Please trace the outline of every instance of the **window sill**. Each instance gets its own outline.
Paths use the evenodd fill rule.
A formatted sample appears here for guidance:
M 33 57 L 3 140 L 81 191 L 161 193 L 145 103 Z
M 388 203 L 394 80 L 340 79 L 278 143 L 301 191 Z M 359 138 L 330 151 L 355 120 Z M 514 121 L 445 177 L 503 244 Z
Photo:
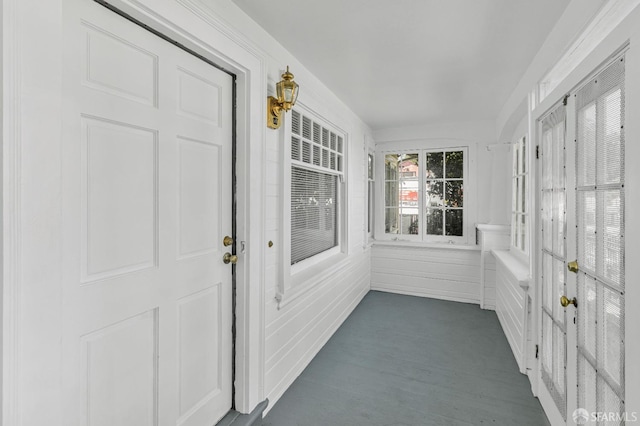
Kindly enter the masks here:
M 510 272 L 517 281 L 519 286 L 525 291 L 528 290 L 530 281 L 529 270 L 529 265 L 522 261 L 509 250 L 490 250 L 498 262 L 502 263 Z
M 452 244 L 445 242 L 432 242 L 402 241 L 383 241 L 377 240 L 373 242 L 373 246 L 396 247 L 401 247 L 425 249 L 459 250 L 476 251 L 480 251 L 480 247 L 474 244 Z
M 291 286 L 283 291 L 278 291 L 275 297 L 278 303 L 278 309 L 282 308 L 294 300 L 305 294 L 308 290 L 337 274 L 349 265 L 348 256 L 344 253 L 338 253 L 314 265 L 310 266 L 299 272 L 291 276 L 290 280 Z

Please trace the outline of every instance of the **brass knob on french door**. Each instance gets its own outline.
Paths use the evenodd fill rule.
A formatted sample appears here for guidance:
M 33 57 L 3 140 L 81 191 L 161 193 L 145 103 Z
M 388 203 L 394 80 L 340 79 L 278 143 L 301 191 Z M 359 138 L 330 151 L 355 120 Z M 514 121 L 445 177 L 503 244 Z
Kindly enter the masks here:
M 576 261 L 572 261 L 567 264 L 568 269 L 570 272 L 577 273 L 579 269 L 579 266 L 577 260 Z
M 230 236 L 225 236 L 223 239 L 223 245 L 225 246 L 229 246 L 233 244 L 233 238 L 229 237 Z
M 223 262 L 226 264 L 230 264 L 228 263 L 235 264 L 236 264 L 238 260 L 238 257 L 227 252 L 228 253 L 225 253 L 223 257 Z
M 569 305 L 573 304 L 575 308 L 576 307 L 577 309 L 578 304 L 577 300 L 575 297 L 572 299 L 571 300 L 567 298 L 567 297 L 563 295 L 560 300 L 561 305 L 565 308 Z

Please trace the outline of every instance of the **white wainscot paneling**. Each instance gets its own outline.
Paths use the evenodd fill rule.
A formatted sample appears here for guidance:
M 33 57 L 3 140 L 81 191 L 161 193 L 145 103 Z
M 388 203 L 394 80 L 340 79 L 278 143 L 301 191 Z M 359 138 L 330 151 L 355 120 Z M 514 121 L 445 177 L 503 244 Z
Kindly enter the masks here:
M 220 190 L 220 183 L 224 180 L 220 174 L 223 170 L 220 161 L 220 147 L 209 143 L 183 138 L 178 138 L 179 176 L 179 254 L 180 258 L 202 255 L 214 251 L 221 240 L 220 219 L 222 215 L 220 210 L 223 206 L 218 205 Z
M 271 408 L 304 369 L 353 310 L 369 290 L 370 274 L 370 256 L 369 251 L 353 254 L 330 270 L 323 274 L 322 279 L 302 295 L 279 309 L 275 299 L 271 303 L 267 303 L 266 319 L 265 360 L 265 396 L 269 398 Z
M 155 309 L 89 334 L 82 337 L 83 360 L 81 377 L 85 380 L 84 385 L 83 424 L 94 426 L 109 426 L 116 425 L 157 426 L 157 311 Z
M 157 222 L 156 218 L 157 204 L 157 132 L 124 124 L 86 117 L 82 118 L 83 131 L 83 180 L 82 214 L 83 244 L 83 281 L 87 282 L 120 274 L 153 267 L 157 262 Z
M 157 56 L 130 42 L 122 39 L 107 31 L 94 27 L 89 24 L 84 24 L 85 32 L 85 47 L 86 57 L 82 64 L 83 85 L 114 95 L 138 102 L 146 105 L 157 106 L 158 60 Z
M 495 258 L 491 252 L 494 249 L 508 249 L 510 245 L 510 226 L 502 225 L 478 224 L 477 229 L 478 244 L 481 251 L 481 256 L 480 260 L 481 266 L 480 272 L 481 282 L 481 297 L 480 304 L 483 309 L 495 310 L 496 304 L 496 267 Z
M 206 402 L 221 392 L 222 363 L 223 355 L 219 352 L 226 349 L 219 346 L 221 333 L 222 321 L 220 314 L 223 310 L 221 306 L 221 282 L 214 286 L 184 298 L 178 304 L 179 362 L 179 408 L 180 418 L 177 424 L 184 425 L 194 425 L 201 424 L 208 413 L 198 409 L 204 406 Z
M 521 372 L 526 373 L 526 367 L 527 330 L 530 325 L 528 315 L 528 298 L 527 294 L 529 283 L 529 271 L 527 266 L 522 263 L 506 250 L 496 250 L 492 251 L 496 261 L 496 312 L 500 323 L 510 345 Z
M 476 249 L 449 247 L 443 244 L 442 247 L 393 246 L 376 243 L 372 249 L 372 260 L 371 289 L 375 290 L 448 300 L 480 304 L 480 251 Z
M 491 310 L 495 310 L 496 306 L 496 262 L 495 258 L 491 252 L 483 253 L 483 284 L 484 292 L 482 297 L 481 306 L 484 309 Z

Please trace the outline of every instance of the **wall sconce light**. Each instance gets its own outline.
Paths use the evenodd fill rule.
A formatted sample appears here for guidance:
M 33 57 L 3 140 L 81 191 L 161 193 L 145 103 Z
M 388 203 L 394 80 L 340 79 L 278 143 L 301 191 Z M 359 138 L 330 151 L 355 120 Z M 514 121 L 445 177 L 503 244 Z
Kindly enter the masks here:
M 272 96 L 268 97 L 267 102 L 267 128 L 277 129 L 281 126 L 282 112 L 285 111 L 289 111 L 295 104 L 298 94 L 298 84 L 293 81 L 294 75 L 289 72 L 289 67 L 287 66 L 286 72 L 282 74 L 282 80 L 276 84 L 276 92 L 277 98 Z

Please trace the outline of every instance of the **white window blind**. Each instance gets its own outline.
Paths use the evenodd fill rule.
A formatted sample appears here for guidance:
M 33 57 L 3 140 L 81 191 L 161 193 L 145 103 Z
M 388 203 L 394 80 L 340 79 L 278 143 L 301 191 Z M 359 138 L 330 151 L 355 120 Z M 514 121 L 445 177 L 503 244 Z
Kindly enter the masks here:
M 317 120 L 293 109 L 291 123 L 291 265 L 295 264 L 339 245 L 340 179 L 343 174 L 344 160 L 344 137 Z

